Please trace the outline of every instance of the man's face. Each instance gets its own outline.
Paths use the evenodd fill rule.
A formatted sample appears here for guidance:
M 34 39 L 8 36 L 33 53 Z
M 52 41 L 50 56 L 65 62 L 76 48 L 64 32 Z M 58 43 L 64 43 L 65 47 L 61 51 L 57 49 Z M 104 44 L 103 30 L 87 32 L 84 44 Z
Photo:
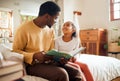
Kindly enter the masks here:
M 60 14 L 59 11 L 56 15 L 52 16 L 49 15 L 49 17 L 47 21 L 47 24 L 50 29 L 52 25 L 53 26 L 58 20 L 58 18 Z

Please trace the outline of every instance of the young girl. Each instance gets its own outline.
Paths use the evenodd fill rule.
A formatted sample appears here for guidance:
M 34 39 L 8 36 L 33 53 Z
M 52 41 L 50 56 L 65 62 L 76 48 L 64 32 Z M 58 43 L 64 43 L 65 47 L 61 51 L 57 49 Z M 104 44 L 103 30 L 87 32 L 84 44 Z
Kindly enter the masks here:
M 64 52 L 69 53 L 69 52 L 74 50 L 80 47 L 80 44 L 78 32 L 75 31 L 77 31 L 75 25 L 70 21 L 68 21 L 64 23 L 62 29 L 63 35 L 59 37 L 56 39 L 55 40 L 55 49 L 61 52 Z M 94 81 L 92 76 L 87 65 L 83 63 L 79 62 L 75 62 L 76 60 L 77 59 L 73 58 L 68 63 L 76 67 L 79 65 L 79 69 L 80 67 L 81 69 L 84 74 L 83 78 L 84 80 L 85 81 L 85 79 L 86 77 L 86 81 Z M 84 77 L 85 75 L 85 78 Z

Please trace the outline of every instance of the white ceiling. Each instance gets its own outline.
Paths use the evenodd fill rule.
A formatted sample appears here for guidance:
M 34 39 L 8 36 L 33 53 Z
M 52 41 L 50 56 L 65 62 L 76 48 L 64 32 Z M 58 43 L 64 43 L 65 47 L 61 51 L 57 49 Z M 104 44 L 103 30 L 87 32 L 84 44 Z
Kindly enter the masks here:
M 53 1 L 51 0 L 32 0 L 30 1 L 34 1 L 38 3 L 42 3 L 48 1 Z M 31 0 L 27 0 L 29 1 Z

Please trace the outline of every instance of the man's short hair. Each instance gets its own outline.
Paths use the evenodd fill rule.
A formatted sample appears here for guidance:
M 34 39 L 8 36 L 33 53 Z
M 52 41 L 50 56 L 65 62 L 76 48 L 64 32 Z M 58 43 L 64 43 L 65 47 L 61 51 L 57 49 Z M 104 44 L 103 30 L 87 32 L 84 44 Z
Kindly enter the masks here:
M 52 1 L 48 1 L 46 2 L 41 5 L 39 9 L 39 13 L 38 16 L 41 16 L 47 13 L 48 14 L 52 16 L 57 14 L 60 10 L 60 8 L 57 4 Z

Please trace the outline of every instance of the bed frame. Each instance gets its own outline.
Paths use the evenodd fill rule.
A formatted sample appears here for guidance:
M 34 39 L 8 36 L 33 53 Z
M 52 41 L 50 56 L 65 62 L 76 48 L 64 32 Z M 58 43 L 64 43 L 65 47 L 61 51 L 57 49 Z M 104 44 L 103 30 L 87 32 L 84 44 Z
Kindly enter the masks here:
M 116 78 L 111 81 L 120 81 L 120 76 Z

